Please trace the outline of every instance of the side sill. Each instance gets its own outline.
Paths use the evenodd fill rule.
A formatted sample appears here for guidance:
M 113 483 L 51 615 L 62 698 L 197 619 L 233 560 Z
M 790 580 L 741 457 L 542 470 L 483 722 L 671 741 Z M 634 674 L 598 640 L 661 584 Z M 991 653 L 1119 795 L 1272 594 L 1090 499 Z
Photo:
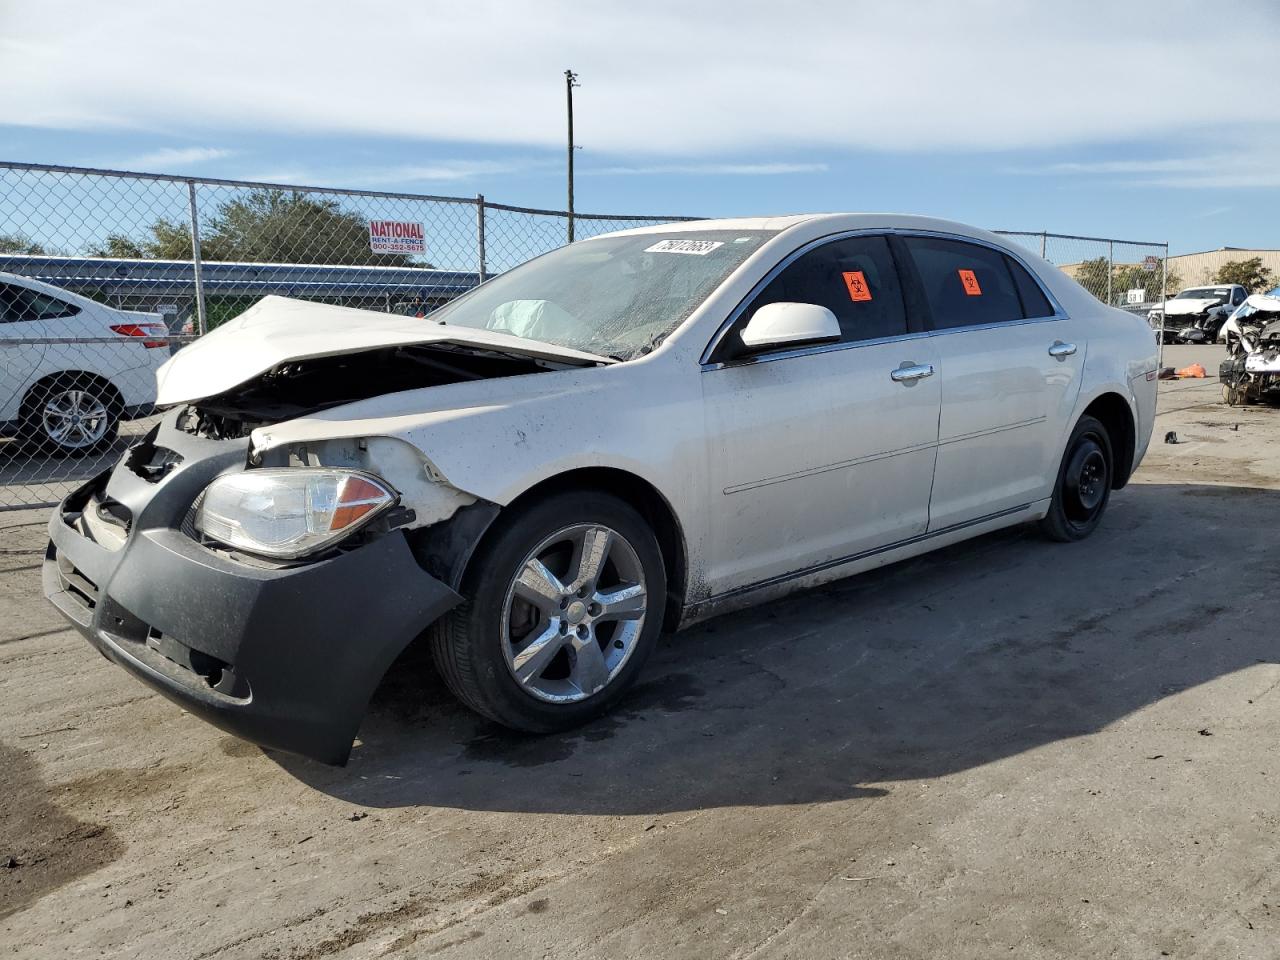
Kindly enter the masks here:
M 782 598 L 792 593 L 926 553 L 935 549 L 1003 528 L 1042 518 L 1050 507 L 1050 499 L 1043 499 L 849 556 L 838 558 L 711 597 L 686 606 L 676 630 L 681 630 L 712 617 Z

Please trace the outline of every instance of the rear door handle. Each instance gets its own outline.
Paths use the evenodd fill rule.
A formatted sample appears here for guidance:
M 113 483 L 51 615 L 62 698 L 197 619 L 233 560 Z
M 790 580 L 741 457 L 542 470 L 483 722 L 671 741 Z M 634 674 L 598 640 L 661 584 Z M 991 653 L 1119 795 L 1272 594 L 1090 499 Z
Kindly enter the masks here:
M 893 381 L 909 385 L 921 379 L 934 375 L 934 368 L 932 364 L 916 364 L 909 362 L 904 362 L 896 369 L 890 372 L 890 376 Z
M 1055 341 L 1047 350 L 1050 356 L 1060 360 L 1065 360 L 1065 358 L 1073 355 L 1077 352 L 1077 348 L 1075 344 L 1062 342 L 1064 341 Z

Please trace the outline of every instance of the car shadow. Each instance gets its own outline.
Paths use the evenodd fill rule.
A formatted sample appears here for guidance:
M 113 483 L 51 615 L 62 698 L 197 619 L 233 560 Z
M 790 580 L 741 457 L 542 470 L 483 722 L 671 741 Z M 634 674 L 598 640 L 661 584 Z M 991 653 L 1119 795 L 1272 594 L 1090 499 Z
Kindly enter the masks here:
M 1104 524 L 1087 543 L 1049 544 L 1033 526 L 1002 531 L 666 637 L 634 690 L 615 712 L 571 733 L 535 737 L 518 735 L 477 718 L 452 700 L 420 647 L 411 648 L 378 690 L 348 767 L 333 768 L 273 752 L 280 766 L 320 791 L 375 808 L 426 805 L 478 810 L 589 814 L 652 814 L 709 807 L 800 804 L 878 795 L 896 781 L 943 776 L 1092 732 L 1171 694 L 1278 657 L 1270 630 L 1280 606 L 1262 578 L 1241 577 L 1241 570 L 1266 569 L 1280 519 L 1280 491 L 1210 485 L 1136 484 L 1116 495 Z M 1133 748 L 1135 769 L 1150 755 L 1175 753 L 1175 730 L 1162 742 Z

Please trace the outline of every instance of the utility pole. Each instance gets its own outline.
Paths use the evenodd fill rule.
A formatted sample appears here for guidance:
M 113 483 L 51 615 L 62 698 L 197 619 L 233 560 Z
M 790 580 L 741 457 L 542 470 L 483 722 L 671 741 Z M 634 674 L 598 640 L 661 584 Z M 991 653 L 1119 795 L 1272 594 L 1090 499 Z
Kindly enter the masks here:
M 577 76 L 572 70 L 566 69 L 564 73 L 566 83 L 568 144 L 567 157 L 567 236 L 569 244 L 574 242 L 574 153 L 573 108 L 573 88 L 581 85 L 577 83 Z

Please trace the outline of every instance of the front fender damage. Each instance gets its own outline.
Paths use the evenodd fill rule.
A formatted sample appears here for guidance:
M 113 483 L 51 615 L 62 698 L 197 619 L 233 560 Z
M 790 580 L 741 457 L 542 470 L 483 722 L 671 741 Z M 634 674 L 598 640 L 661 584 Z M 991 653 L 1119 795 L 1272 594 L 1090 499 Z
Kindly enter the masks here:
M 400 505 L 412 511 L 413 517 L 401 526 L 407 530 L 429 527 L 447 520 L 461 509 L 476 504 L 479 498 L 453 486 L 424 454 L 412 445 L 400 439 L 380 436 L 285 443 L 272 447 L 270 431 L 259 430 L 254 433 L 251 453 L 256 465 L 288 467 L 320 466 L 362 470 L 384 479 L 400 493 Z

